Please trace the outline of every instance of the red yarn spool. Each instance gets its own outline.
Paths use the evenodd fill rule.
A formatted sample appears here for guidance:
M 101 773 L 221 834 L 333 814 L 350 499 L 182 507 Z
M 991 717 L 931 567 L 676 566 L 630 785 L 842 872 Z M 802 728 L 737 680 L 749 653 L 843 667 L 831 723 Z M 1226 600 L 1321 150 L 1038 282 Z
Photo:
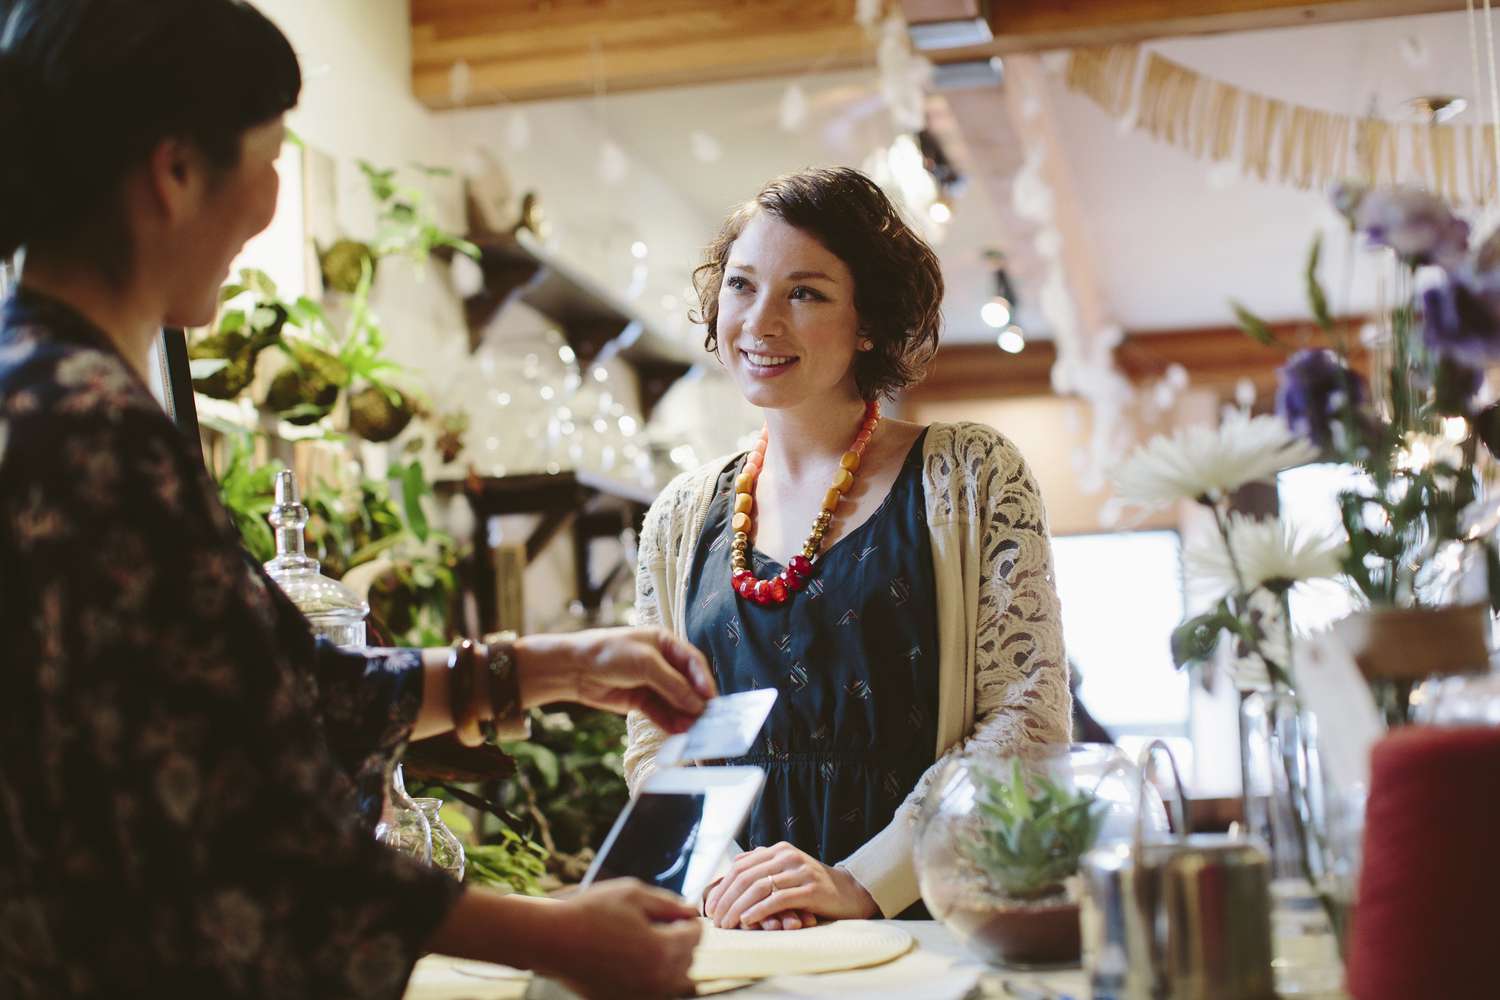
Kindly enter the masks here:
M 1493 1000 L 1500 995 L 1500 799 L 1500 728 L 1407 728 L 1387 737 L 1373 751 L 1362 870 L 1349 964 L 1349 989 L 1356 1000 Z

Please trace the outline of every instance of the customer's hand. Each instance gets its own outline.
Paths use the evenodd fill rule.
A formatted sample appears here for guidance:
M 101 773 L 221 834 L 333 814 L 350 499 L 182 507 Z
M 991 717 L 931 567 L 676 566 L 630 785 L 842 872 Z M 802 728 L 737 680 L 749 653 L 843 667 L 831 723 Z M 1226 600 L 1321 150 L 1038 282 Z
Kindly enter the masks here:
M 879 909 L 867 890 L 846 870 L 828 866 L 784 841 L 770 848 L 758 848 L 738 855 L 719 883 L 707 894 L 704 913 L 720 928 L 769 929 L 796 929 L 786 924 L 790 913 L 796 926 L 803 926 L 802 913 L 832 919 L 877 917 Z
M 536 962 L 537 971 L 565 980 L 576 990 L 591 998 L 679 996 L 693 992 L 688 972 L 702 929 L 693 907 L 675 895 L 629 879 L 615 879 L 594 886 L 576 896 L 549 907 L 550 939 L 556 945 Z
M 692 645 L 659 628 L 620 628 L 590 630 L 571 634 L 526 636 L 515 644 L 522 702 L 528 706 L 568 700 L 621 714 L 640 709 L 665 731 L 676 733 L 686 730 L 704 709 L 705 701 L 717 693 L 705 657 Z

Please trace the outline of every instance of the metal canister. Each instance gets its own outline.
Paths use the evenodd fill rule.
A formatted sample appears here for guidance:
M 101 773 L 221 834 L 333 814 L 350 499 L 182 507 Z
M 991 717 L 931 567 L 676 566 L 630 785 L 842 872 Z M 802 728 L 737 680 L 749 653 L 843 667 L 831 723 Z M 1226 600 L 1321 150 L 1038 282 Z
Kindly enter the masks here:
M 1083 888 L 1081 914 L 1084 960 L 1094 1000 L 1274 1000 L 1270 919 L 1269 862 L 1264 852 L 1247 841 L 1222 835 L 1183 835 L 1166 842 L 1144 842 L 1139 828 L 1134 842 L 1101 847 L 1084 856 L 1081 865 Z M 1143 784 L 1153 750 L 1162 746 L 1153 743 L 1142 762 Z M 1187 829 L 1184 807 L 1177 829 Z

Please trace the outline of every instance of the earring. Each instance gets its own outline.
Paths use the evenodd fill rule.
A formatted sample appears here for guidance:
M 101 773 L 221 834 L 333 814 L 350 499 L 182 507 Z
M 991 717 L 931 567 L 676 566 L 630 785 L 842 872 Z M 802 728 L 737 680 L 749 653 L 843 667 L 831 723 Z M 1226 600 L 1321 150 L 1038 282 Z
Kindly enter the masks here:
M 874 345 L 873 340 L 866 338 L 862 338 L 858 346 L 860 351 L 869 351 L 873 349 Z

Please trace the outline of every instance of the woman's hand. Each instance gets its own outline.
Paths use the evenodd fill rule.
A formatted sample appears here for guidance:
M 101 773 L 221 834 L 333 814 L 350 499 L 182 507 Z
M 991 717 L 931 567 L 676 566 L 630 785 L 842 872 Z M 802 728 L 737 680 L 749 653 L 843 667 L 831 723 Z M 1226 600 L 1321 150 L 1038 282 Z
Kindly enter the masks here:
M 557 701 L 572 701 L 621 714 L 638 709 L 668 733 L 683 732 L 702 712 L 706 701 L 717 693 L 705 657 L 690 644 L 659 628 L 619 628 L 590 630 L 571 634 L 526 636 L 515 643 L 522 703 L 528 707 Z
M 738 855 L 725 875 L 709 892 L 705 902 L 705 914 L 720 928 L 794 929 L 807 925 L 802 915 L 834 919 L 874 917 L 880 912 L 869 892 L 845 870 L 827 866 L 784 841 L 770 848 L 760 848 Z
M 536 961 L 536 970 L 563 979 L 586 996 L 603 998 L 680 996 L 694 992 L 687 974 L 702 930 L 693 907 L 675 895 L 627 878 L 602 882 L 573 897 L 548 907 L 549 939 L 556 946 Z

